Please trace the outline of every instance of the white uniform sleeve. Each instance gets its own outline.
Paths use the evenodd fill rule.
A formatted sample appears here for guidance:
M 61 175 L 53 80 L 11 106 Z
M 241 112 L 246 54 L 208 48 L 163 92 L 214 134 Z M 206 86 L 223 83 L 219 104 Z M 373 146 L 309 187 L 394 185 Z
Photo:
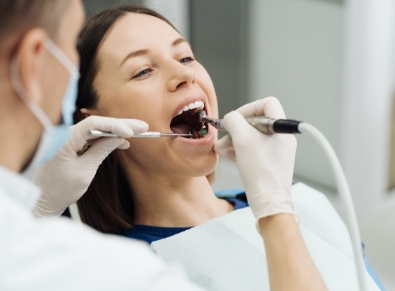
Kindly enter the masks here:
M 39 220 L 34 218 L 15 202 L 0 200 L 0 290 L 128 290 L 202 290 L 189 282 L 184 272 L 179 268 L 171 266 L 156 256 L 149 248 L 147 244 L 118 236 L 104 235 L 85 226 L 79 225 L 64 218 L 56 220 Z

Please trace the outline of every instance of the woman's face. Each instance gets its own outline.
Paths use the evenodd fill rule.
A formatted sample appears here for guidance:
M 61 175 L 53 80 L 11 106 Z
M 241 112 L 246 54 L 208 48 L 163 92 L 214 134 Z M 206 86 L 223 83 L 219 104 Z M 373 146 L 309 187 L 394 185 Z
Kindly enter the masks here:
M 188 132 L 196 120 L 192 114 L 198 109 L 185 112 L 175 120 L 172 119 L 194 102 L 197 107 L 203 104 L 208 116 L 217 117 L 218 111 L 215 91 L 211 80 L 208 74 L 201 64 L 195 60 L 189 43 L 184 40 L 180 34 L 164 21 L 149 15 L 129 13 L 116 22 L 99 49 L 97 58 L 99 65 L 98 72 L 94 82 L 94 87 L 98 94 L 99 100 L 97 107 L 87 111 L 91 114 L 122 118 L 130 118 L 143 120 L 148 123 L 150 131 L 171 132 Z M 129 150 L 117 152 L 122 159 L 128 161 L 128 165 L 134 169 L 138 169 L 151 174 L 169 174 L 173 176 L 180 176 L 191 177 L 207 175 L 215 169 L 218 159 L 212 147 L 217 139 L 217 131 L 211 126 L 204 138 L 188 138 L 128 139 L 131 144 Z

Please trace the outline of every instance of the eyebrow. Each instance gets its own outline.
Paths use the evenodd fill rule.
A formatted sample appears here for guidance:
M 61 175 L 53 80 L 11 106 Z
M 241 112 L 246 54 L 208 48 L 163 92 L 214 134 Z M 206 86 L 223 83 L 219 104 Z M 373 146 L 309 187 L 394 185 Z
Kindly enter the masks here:
M 138 50 L 130 53 L 124 58 L 119 67 L 121 67 L 127 60 L 131 58 L 145 55 L 149 53 L 149 50 L 147 49 L 141 49 L 143 50 Z
M 189 42 L 185 39 L 185 38 L 181 37 L 177 39 L 172 43 L 172 45 L 173 47 L 178 45 L 179 44 L 184 42 L 188 44 L 190 46 Z
M 130 53 L 124 58 L 119 67 L 121 67 L 127 60 L 131 58 L 136 57 L 142 56 L 147 54 L 151 51 L 147 49 L 142 49 Z M 185 39 L 185 38 L 181 37 L 172 42 L 171 46 L 174 47 L 180 44 L 185 42 L 186 43 L 190 46 L 189 42 Z

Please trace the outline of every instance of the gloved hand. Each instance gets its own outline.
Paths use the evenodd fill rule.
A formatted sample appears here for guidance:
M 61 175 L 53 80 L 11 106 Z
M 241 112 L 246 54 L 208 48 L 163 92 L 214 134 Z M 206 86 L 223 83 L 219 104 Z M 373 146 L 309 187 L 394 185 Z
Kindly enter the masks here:
M 237 110 L 229 113 L 224 117 L 223 122 L 225 129 L 230 133 L 217 142 L 214 149 L 220 156 L 237 163 L 250 206 L 257 220 L 264 217 L 280 213 L 290 213 L 295 214 L 295 217 L 298 221 L 298 217 L 294 211 L 291 199 L 291 193 L 292 181 L 297 142 L 294 135 L 286 134 L 265 135 L 260 132 L 248 124 L 242 116 L 265 116 L 283 120 L 285 116 L 282 106 L 276 98 L 269 97 L 243 106 Z
M 130 144 L 124 138 L 130 138 L 134 134 L 146 132 L 149 126 L 143 121 L 128 119 L 121 119 L 95 116 L 91 116 L 71 127 L 71 137 L 58 153 L 52 160 L 38 168 L 33 176 L 33 180 L 42 190 L 42 194 L 33 212 L 37 217 L 50 216 L 60 216 L 67 207 L 78 200 L 86 191 L 93 179 L 99 166 L 106 157 L 116 148 L 123 149 L 129 148 Z M 100 138 L 89 136 L 89 130 L 95 129 L 114 133 L 120 136 L 119 138 Z M 82 155 L 78 155 L 83 149 L 88 142 L 92 146 Z

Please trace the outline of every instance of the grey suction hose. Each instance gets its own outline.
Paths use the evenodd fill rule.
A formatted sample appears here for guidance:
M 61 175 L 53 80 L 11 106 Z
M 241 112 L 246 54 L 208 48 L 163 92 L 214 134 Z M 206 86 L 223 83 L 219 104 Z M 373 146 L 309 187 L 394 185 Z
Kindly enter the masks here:
M 363 259 L 363 253 L 361 245 L 361 237 L 352 198 L 347 180 L 339 160 L 332 146 L 323 134 L 315 127 L 309 124 L 293 120 L 282 119 L 278 120 L 270 119 L 265 122 L 267 123 L 266 128 L 271 134 L 278 133 L 303 133 L 312 137 L 320 146 L 328 160 L 334 174 L 338 191 L 346 210 L 346 215 L 351 239 L 353 247 L 355 261 L 358 277 L 359 290 L 363 291 L 367 291 L 367 283 L 366 270 Z M 261 128 L 257 128 L 257 123 L 263 122 L 262 118 L 256 117 L 246 118 L 247 122 L 262 132 Z
M 338 191 L 346 210 L 346 215 L 351 239 L 352 243 L 356 267 L 358 276 L 359 290 L 363 291 L 367 291 L 367 272 L 364 264 L 361 243 L 361 238 L 355 211 L 347 180 L 339 160 L 334 150 L 329 142 L 325 137 L 318 129 L 311 125 L 306 123 L 299 123 L 298 127 L 299 133 L 304 133 L 309 135 L 319 144 L 327 158 L 334 174 Z
M 312 137 L 320 146 L 328 160 L 334 174 L 338 191 L 346 210 L 347 221 L 353 248 L 354 255 L 358 278 L 359 290 L 363 291 L 367 291 L 367 272 L 364 264 L 361 243 L 361 238 L 355 211 L 347 180 L 339 160 L 334 150 L 329 142 L 321 132 L 316 128 L 309 124 L 294 120 L 282 119 L 276 119 L 265 117 L 247 117 L 246 121 L 252 126 L 263 133 L 269 135 L 279 133 L 288 133 L 293 134 L 300 133 L 304 133 Z M 222 123 L 222 119 L 215 119 L 207 117 L 202 113 L 201 120 L 210 124 L 220 130 L 225 130 Z

